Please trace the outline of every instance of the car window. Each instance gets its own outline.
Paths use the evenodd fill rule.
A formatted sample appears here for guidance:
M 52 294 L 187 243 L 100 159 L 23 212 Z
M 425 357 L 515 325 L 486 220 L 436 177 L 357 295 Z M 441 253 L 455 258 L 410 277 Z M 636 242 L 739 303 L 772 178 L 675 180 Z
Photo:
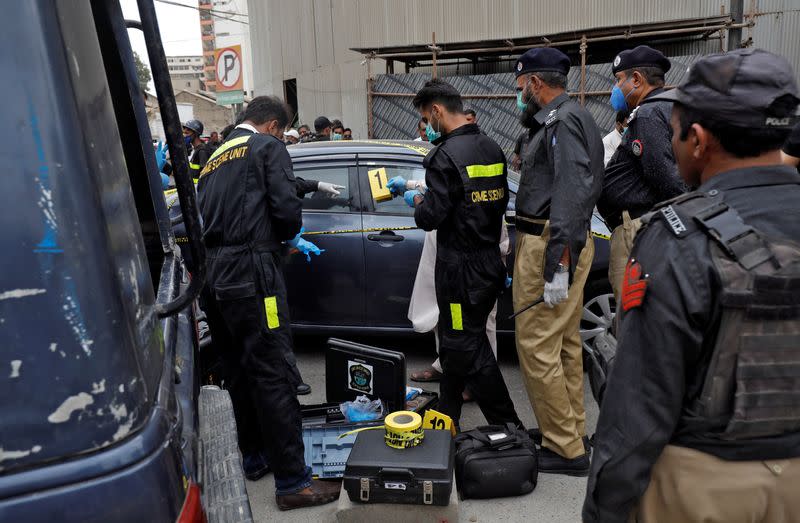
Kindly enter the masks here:
M 304 211 L 309 210 L 331 212 L 340 212 L 345 213 L 350 211 L 350 204 L 349 169 L 345 166 L 339 167 L 322 167 L 302 169 L 298 169 L 294 171 L 295 175 L 308 181 L 313 180 L 329 183 L 345 187 L 339 190 L 341 194 L 338 196 L 332 196 L 321 191 L 312 192 L 305 195 L 302 202 Z
M 365 172 L 371 172 L 382 167 L 386 172 L 386 179 L 389 180 L 399 175 L 407 180 L 424 180 L 425 174 L 425 169 L 420 166 L 393 166 L 389 165 L 383 166 L 378 165 L 374 166 L 369 166 Z M 414 210 L 406 204 L 402 197 L 395 197 L 390 200 L 380 201 L 374 201 L 375 210 L 374 212 L 382 214 L 405 215 L 414 215 Z

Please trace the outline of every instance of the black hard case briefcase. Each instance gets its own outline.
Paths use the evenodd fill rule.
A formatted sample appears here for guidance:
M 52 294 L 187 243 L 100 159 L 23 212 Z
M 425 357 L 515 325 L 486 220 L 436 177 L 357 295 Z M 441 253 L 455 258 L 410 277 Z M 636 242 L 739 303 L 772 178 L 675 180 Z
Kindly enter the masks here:
M 328 402 L 338 402 L 351 401 L 364 394 L 371 399 L 382 399 L 386 405 L 387 413 L 405 409 L 406 379 L 406 369 L 405 358 L 402 353 L 338 339 L 329 338 L 326 353 L 326 394 Z
M 359 432 L 346 464 L 343 481 L 343 485 L 352 502 L 377 503 L 391 503 L 447 506 L 453 488 L 454 468 L 454 444 L 449 430 L 426 430 L 423 440 L 418 446 L 404 449 L 390 448 L 384 441 L 384 431 L 379 429 Z

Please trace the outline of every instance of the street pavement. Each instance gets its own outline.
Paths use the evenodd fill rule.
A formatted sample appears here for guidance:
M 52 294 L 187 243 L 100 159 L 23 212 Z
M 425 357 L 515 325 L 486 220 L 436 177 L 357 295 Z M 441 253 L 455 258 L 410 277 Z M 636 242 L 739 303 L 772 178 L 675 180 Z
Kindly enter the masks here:
M 460 517 L 462 522 L 579 522 L 586 485 L 586 478 L 577 478 L 561 475 L 539 474 L 539 482 L 534 492 L 525 496 L 485 500 L 464 500 L 460 502 Z M 321 507 L 283 512 L 278 510 L 274 497 L 274 483 L 272 473 L 257 482 L 246 482 L 254 517 L 256 522 L 316 523 L 333 521 L 336 503 Z M 304 380 L 312 386 L 312 394 L 299 397 L 302 404 L 323 403 L 325 399 L 324 337 L 298 337 L 295 342 L 299 368 Z M 500 366 L 518 413 L 526 427 L 537 426 L 519 369 L 513 339 L 509 337 L 500 341 Z M 364 338 L 341 336 L 347 339 L 404 352 L 408 374 L 429 365 L 435 357 L 432 335 L 401 338 Z M 592 435 L 597 424 L 598 407 L 591 394 L 587 378 L 585 385 L 585 402 L 587 414 L 587 432 Z M 471 403 L 464 406 L 461 424 L 464 430 L 486 423 L 476 404 Z M 438 391 L 438 383 L 426 383 L 423 388 Z

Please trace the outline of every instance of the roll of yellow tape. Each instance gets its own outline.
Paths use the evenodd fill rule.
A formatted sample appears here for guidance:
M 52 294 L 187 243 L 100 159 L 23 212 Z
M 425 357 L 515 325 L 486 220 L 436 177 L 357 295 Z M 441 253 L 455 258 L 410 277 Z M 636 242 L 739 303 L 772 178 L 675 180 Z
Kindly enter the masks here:
M 417 445 L 422 441 L 424 434 L 422 427 L 422 419 L 420 415 L 414 412 L 406 411 L 398 411 L 387 415 L 385 419 L 385 442 L 389 447 L 401 449 L 412 447 Z

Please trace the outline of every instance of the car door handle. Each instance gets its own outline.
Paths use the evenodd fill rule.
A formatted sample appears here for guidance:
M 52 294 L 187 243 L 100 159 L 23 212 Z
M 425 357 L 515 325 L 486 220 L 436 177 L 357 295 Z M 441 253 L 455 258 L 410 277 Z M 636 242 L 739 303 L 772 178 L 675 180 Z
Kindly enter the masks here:
M 366 237 L 371 241 L 386 242 L 399 242 L 404 240 L 404 236 L 399 235 L 391 231 L 383 231 L 379 234 L 370 234 Z

